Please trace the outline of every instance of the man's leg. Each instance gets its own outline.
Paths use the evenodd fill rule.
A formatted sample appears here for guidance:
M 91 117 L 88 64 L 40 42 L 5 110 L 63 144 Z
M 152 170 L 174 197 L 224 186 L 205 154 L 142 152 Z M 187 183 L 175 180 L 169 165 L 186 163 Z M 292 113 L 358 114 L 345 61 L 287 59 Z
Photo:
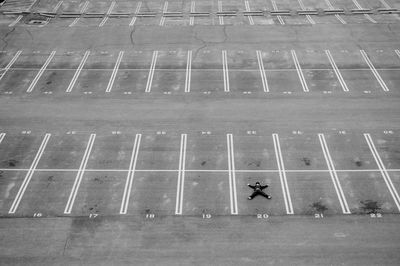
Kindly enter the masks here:
M 250 200 L 252 200 L 257 194 L 257 192 L 253 192 L 248 198 Z
M 259 194 L 267 198 L 267 199 L 271 199 L 271 196 L 262 191 L 260 192 L 259 193 Z

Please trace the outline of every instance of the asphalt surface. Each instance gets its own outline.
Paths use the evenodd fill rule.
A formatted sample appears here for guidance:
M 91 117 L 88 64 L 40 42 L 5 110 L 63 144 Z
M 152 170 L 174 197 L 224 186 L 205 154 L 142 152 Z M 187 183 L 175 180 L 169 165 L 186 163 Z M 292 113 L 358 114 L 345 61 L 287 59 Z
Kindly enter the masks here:
M 329 7 L 325 1 L 276 1 L 278 9 L 289 9 L 293 15 L 279 18 L 268 13 L 250 18 L 242 14 L 247 6 L 240 1 L 222 1 L 222 10 L 238 12 L 235 16 L 216 16 L 221 7 L 217 1 L 195 3 L 195 12 L 211 12 L 208 16 L 190 18 L 191 2 L 182 1 L 158 2 L 115 2 L 111 12 L 130 12 L 129 17 L 61 18 L 62 12 L 107 12 L 113 2 L 64 1 L 60 6 L 50 1 L 7 2 L 0 10 L 26 10 L 56 12 L 56 17 L 49 19 L 33 14 L 0 15 L 1 54 L 0 105 L 0 219 L 1 234 L 0 263 L 5 264 L 61 265 L 180 264 L 216 265 L 249 264 L 290 265 L 398 265 L 399 258 L 400 165 L 399 146 L 400 104 L 400 22 L 398 14 L 382 14 L 377 10 L 385 5 L 380 1 L 331 1 L 333 6 L 347 10 L 339 16 L 321 14 Z M 258 181 L 269 184 L 266 191 L 273 199 L 246 200 L 251 191 L 246 185 Z M 249 1 L 250 10 L 274 10 L 272 2 Z M 303 4 L 306 9 L 319 9 L 319 15 L 304 16 L 296 14 Z M 367 15 L 350 14 L 360 5 L 373 11 Z M 154 12 L 154 16 L 138 18 L 132 23 L 133 13 Z M 176 17 L 161 16 L 166 12 L 182 11 L 184 15 Z M 390 7 L 400 8 L 399 1 L 386 1 Z M 32 24 L 31 19 L 46 20 L 43 24 Z

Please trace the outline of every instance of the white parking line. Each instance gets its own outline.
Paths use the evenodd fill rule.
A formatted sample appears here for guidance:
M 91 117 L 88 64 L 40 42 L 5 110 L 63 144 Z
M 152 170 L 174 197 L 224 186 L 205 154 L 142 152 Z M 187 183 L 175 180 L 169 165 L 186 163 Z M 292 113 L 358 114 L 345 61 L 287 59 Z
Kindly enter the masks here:
M 274 11 L 277 11 L 278 9 L 276 2 L 273 0 L 271 0 L 271 1 Z M 281 25 L 284 25 L 285 23 L 283 19 L 282 20 L 282 16 L 278 15 L 277 17 L 279 22 L 280 22 Z
M 22 52 L 21 50 L 19 51 L 17 51 L 17 52 L 13 57 L 10 62 L 9 62 L 5 68 L 1 69 L 2 72 L 0 76 L 0 82 L 4 76 L 8 71 L 14 63 L 18 58 Z
M 16 196 L 9 211 L 9 214 L 14 214 L 16 211 L 18 207 L 28 185 L 35 171 L 37 165 L 42 155 L 50 137 L 51 137 L 51 134 L 47 133 L 44 138 L 34 159 L 22 183 L 21 187 L 20 187 Z
M 263 87 L 264 92 L 269 92 L 269 88 L 267 79 L 264 67 L 262 56 L 262 54 L 260 50 L 258 50 L 256 51 L 259 68 L 260 73 Z
M 400 211 L 400 198 L 398 193 L 392 182 L 392 181 L 385 167 L 377 150 L 369 133 L 364 133 L 364 136 L 376 162 L 383 178 L 387 186 L 389 191 L 392 196 L 395 203 L 399 211 Z
M 358 1 L 357 0 L 352 0 L 353 2 L 359 10 L 365 9 L 358 3 Z M 373 23 L 378 23 L 368 14 L 364 14 L 364 15 L 367 19 Z
M 376 21 L 368 14 L 364 14 L 364 15 L 367 19 L 373 23 L 377 23 L 377 21 Z
M 72 189 L 67 203 L 64 212 L 64 214 L 70 214 L 77 194 L 86 167 L 93 145 L 96 135 L 97 134 L 91 134 L 84 154 L 75 180 Z
M 195 1 L 191 1 L 191 5 L 190 10 L 191 13 L 195 13 Z M 190 16 L 190 21 L 189 23 L 192 27 L 194 24 L 194 16 Z
M 86 1 L 81 10 L 80 11 L 81 14 L 85 13 L 88 7 L 89 3 L 89 1 Z M 72 27 L 79 21 L 80 17 L 76 18 L 75 19 L 69 26 L 70 27 Z
M 325 52 L 328 58 L 335 73 L 342 87 L 343 91 L 348 92 L 349 90 L 346 83 L 345 82 L 334 60 L 329 50 L 325 50 Z
M 233 142 L 233 138 L 232 134 L 227 134 L 227 140 L 228 160 L 228 166 L 229 170 L 228 173 L 229 177 L 230 197 L 230 202 L 231 214 L 233 215 L 237 215 L 238 213 L 237 200 L 236 179 L 235 174 L 234 151 Z
M 6 134 L 7 133 L 0 133 L 0 144 L 1 144 Z
M 250 5 L 249 7 L 249 2 L 246 0 L 245 3 L 245 7 L 247 12 L 251 12 Z M 250 25 L 254 25 L 254 21 L 252 16 L 247 16 L 249 21 Z
M 229 92 L 230 91 L 229 82 L 229 73 L 227 59 L 227 52 L 228 51 L 224 50 L 222 52 L 222 58 L 223 70 L 224 86 L 224 90 L 225 92 Z
M 337 173 L 328 148 L 325 138 L 324 134 L 318 134 L 319 139 L 324 156 L 328 167 L 331 178 L 342 209 L 343 214 L 349 214 L 351 213 L 346 199 L 343 192 Z
M 63 1 L 59 1 L 55 7 L 53 8 L 52 12 L 57 12 L 60 7 L 63 3 Z
M 400 59 L 400 50 L 396 49 L 395 52 Z
M 108 84 L 106 90 L 107 94 L 109 92 L 111 92 L 112 87 L 117 73 L 123 56 L 124 55 L 124 51 L 120 51 L 115 65 L 111 76 Z
M 296 53 L 294 50 L 291 50 L 291 54 L 296 68 L 297 72 L 299 78 L 304 92 L 309 92 L 309 90 L 303 74 L 302 71 L 301 67 L 298 60 Z
M 67 89 L 66 88 L 66 92 L 71 92 L 77 80 L 84 65 L 90 54 L 90 51 L 86 51 L 75 73 Z
M 137 18 L 136 16 L 140 11 L 140 7 L 141 9 L 142 2 L 138 2 L 137 6 L 136 7 L 135 14 L 130 23 L 129 22 L 129 26 L 133 26 L 135 23 Z
M 164 26 L 165 22 L 165 18 L 164 13 L 167 13 L 168 7 L 168 1 L 166 1 L 165 3 L 164 1 L 163 12 L 159 25 L 160 26 Z
M 105 17 L 103 19 L 99 25 L 99 27 L 101 27 L 105 24 L 109 17 L 109 13 L 110 15 L 116 3 L 117 2 L 113 1 L 110 6 L 107 12 Z
M 307 9 L 304 4 L 302 0 L 298 0 L 300 6 L 302 10 L 307 10 Z M 311 23 L 309 24 L 315 24 L 315 22 L 310 15 L 306 15 L 307 20 Z
M 343 20 L 341 16 L 339 14 L 335 14 L 335 17 L 343 24 L 347 24 L 347 22 Z M 330 10 L 334 10 L 335 9 L 329 0 L 325 0 L 325 2 Z
M 388 9 L 392 9 L 392 7 L 388 5 L 386 1 L 384 0 L 379 0 L 384 6 L 384 7 Z
M 33 91 L 34 87 L 49 64 L 54 56 L 56 52 L 57 51 L 52 51 L 48 58 L 47 59 L 44 64 L 39 71 L 32 82 L 31 83 L 26 92 L 30 93 L 31 92 Z
M 175 214 L 178 215 L 182 215 L 183 201 L 184 186 L 185 176 L 186 153 L 187 138 L 187 134 L 181 134 L 180 154 L 179 161 L 179 167 L 177 185 L 176 206 Z
M 283 160 L 281 151 L 279 138 L 278 134 L 274 133 L 273 135 L 272 133 L 273 138 L 274 146 L 279 173 L 282 189 L 284 200 L 285 205 L 287 214 L 294 214 L 291 197 L 290 194 L 286 176 L 286 172 Z
M 126 214 L 127 212 L 133 181 L 136 168 L 136 164 L 141 140 L 141 134 L 136 134 L 133 148 L 130 163 L 125 186 L 120 210 L 120 214 Z
M 148 78 L 146 86 L 145 92 L 150 92 L 151 90 L 152 83 L 155 69 L 158 53 L 158 51 L 154 51 L 153 54 L 151 64 L 149 71 Z
M 223 12 L 222 9 L 222 1 L 218 1 L 218 12 Z M 224 25 L 224 20 L 223 16 L 219 15 L 221 16 L 217 16 L 219 17 L 219 23 L 220 25 Z
M 387 92 L 389 90 L 387 86 L 379 74 L 370 60 L 368 56 L 364 50 L 360 50 L 360 52 L 363 58 L 370 68 L 370 69 L 381 86 L 382 89 Z
M 24 17 L 21 15 L 19 15 L 16 19 L 16 20 L 7 26 L 11 27 L 13 27 Z
M 192 56 L 192 52 L 193 51 L 189 50 L 187 56 L 186 74 L 185 81 L 185 92 L 190 92 L 191 78 L 191 74 Z

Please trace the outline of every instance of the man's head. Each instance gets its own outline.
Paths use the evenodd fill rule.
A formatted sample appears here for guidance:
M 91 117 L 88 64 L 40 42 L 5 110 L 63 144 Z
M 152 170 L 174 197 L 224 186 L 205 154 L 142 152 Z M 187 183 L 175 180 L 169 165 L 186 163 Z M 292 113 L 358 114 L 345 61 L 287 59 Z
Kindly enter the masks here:
M 254 184 L 259 185 L 260 185 L 260 182 L 257 182 Z

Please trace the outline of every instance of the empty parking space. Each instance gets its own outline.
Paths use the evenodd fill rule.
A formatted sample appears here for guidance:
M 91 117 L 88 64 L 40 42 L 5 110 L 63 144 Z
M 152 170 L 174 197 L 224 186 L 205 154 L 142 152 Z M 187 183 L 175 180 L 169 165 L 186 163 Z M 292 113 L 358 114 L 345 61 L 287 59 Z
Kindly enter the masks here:
M 192 13 L 192 17 L 189 22 L 189 25 L 218 25 L 218 18 L 215 19 L 213 16 L 210 16 L 210 13 L 214 12 L 212 2 L 204 1 L 191 1 L 190 4 L 190 12 Z M 194 13 L 199 13 L 199 15 L 194 16 Z
M 213 92 L 218 91 L 224 91 L 224 80 L 221 51 L 209 50 L 203 50 L 193 51 L 192 60 L 191 88 L 191 91 L 196 92 L 205 92 L 209 91 Z M 207 80 L 206 84 L 203 80 Z

